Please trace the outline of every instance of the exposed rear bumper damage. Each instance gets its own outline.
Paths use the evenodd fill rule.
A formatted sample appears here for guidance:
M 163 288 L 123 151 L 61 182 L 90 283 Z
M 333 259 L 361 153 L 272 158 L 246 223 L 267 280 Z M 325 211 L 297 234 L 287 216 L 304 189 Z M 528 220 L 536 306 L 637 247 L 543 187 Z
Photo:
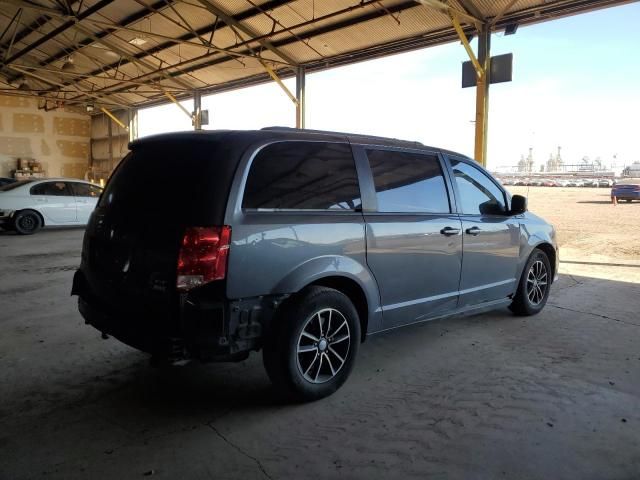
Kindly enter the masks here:
M 175 315 L 165 318 L 158 318 L 148 310 L 132 307 L 115 307 L 102 301 L 93 294 L 81 270 L 75 273 L 71 295 L 78 295 L 78 308 L 86 322 L 104 334 L 110 335 L 130 346 L 151 354 L 155 360 L 162 362 L 179 363 L 193 359 L 204 361 L 237 361 L 245 359 L 251 350 L 259 350 L 262 346 L 263 334 L 268 327 L 277 306 L 286 296 L 280 295 L 258 297 L 249 299 L 231 300 L 220 297 L 216 300 L 211 300 L 210 292 L 200 288 L 180 295 Z

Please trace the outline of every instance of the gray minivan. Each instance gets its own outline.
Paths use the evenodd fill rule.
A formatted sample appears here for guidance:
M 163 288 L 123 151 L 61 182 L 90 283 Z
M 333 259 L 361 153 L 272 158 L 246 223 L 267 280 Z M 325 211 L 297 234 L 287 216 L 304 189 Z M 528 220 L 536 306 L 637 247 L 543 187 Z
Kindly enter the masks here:
M 466 156 L 412 142 L 358 135 L 270 127 L 259 131 L 219 131 L 176 133 L 145 138 L 130 144 L 131 153 L 120 163 L 107 184 L 86 230 L 80 267 L 74 278 L 72 293 L 79 296 L 79 309 L 88 324 L 160 359 L 174 362 L 243 360 L 253 350 L 263 350 L 264 365 L 273 383 L 297 399 L 312 400 L 331 394 L 345 381 L 353 366 L 359 345 L 367 336 L 403 326 L 452 315 L 475 313 L 507 306 L 517 315 L 536 315 L 544 306 L 557 271 L 558 257 L 554 228 L 526 210 L 526 198 L 508 194 L 488 172 Z

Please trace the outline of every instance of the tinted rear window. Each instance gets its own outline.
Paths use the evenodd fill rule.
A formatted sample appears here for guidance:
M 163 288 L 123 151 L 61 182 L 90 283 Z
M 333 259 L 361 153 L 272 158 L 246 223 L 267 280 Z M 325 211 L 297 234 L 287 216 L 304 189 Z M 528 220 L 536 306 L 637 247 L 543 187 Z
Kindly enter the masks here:
M 120 217 L 143 223 L 150 217 L 158 218 L 167 223 L 196 226 L 222 224 L 232 176 L 237 164 L 239 145 L 235 142 L 203 140 L 157 142 L 137 145 L 132 152 L 124 158 L 109 180 L 97 206 Z
M 41 183 L 31 187 L 30 192 L 31 195 L 38 195 L 61 196 L 73 196 L 68 182 L 56 181 L 54 182 L 49 182 Z
M 353 210 L 361 204 L 360 193 L 354 160 L 349 145 L 323 142 L 298 142 L 293 141 L 277 143 L 267 146 L 260 151 L 254 160 L 250 169 L 243 200 L 243 208 L 254 209 L 339 210 Z
M 379 212 L 409 213 L 413 212 L 432 213 L 450 213 L 449 199 L 445 182 L 438 157 L 434 155 L 382 150 L 367 150 L 367 154 L 373 175 Z
M 92 197 L 96 198 L 99 197 L 102 192 L 102 188 L 96 185 L 87 184 L 78 182 L 72 182 L 71 185 L 75 196 L 88 197 Z

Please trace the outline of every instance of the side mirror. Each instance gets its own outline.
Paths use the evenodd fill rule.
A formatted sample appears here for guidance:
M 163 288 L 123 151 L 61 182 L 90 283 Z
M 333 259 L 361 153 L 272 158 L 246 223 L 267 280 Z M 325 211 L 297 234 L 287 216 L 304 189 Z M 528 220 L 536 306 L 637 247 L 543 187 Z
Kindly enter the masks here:
M 513 195 L 511 202 L 511 206 L 510 215 L 517 215 L 525 213 L 527 210 L 527 198 L 523 196 L 519 195 Z

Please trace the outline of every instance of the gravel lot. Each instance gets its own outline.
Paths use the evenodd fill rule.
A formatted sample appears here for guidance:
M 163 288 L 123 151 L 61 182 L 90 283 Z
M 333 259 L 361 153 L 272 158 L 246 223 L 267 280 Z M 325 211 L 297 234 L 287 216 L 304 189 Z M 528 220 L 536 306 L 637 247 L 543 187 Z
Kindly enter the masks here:
M 367 339 L 349 382 L 333 397 L 308 405 L 283 405 L 271 389 L 258 354 L 239 364 L 190 365 L 175 369 L 149 368 L 146 356 L 113 340 L 103 341 L 98 333 L 84 324 L 69 293 L 73 271 L 79 262 L 82 230 L 46 231 L 30 238 L 0 233 L 0 479 L 47 478 L 135 479 L 147 477 L 169 479 L 409 478 L 460 479 L 640 479 L 640 270 L 639 253 L 640 204 L 610 205 L 608 189 L 577 189 L 510 187 L 516 194 L 528 190 L 531 209 L 557 224 L 561 243 L 561 276 L 543 313 L 533 318 L 515 318 L 506 310 L 478 316 L 436 321 Z
M 640 223 L 640 202 L 627 203 L 623 202 L 614 207 L 610 201 L 610 188 L 570 188 L 509 186 L 508 189 L 513 193 L 528 196 L 530 210 L 539 214 L 555 225 L 558 232 L 562 258 L 584 260 L 586 256 L 594 260 L 600 258 L 604 260 L 608 257 L 636 261 L 640 261 L 640 242 L 638 238 Z

